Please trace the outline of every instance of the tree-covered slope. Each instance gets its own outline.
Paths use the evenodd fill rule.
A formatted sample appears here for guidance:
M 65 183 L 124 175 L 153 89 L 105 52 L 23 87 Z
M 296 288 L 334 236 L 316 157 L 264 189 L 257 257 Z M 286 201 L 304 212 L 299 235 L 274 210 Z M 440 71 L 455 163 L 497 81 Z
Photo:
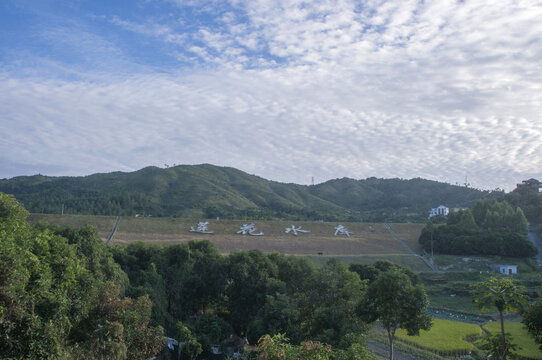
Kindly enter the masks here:
M 422 220 L 431 206 L 442 204 L 452 207 L 470 206 L 478 199 L 503 195 L 421 179 L 406 180 L 369 178 L 365 180 L 337 179 L 313 186 L 279 183 L 248 174 L 236 169 L 203 164 L 189 166 L 183 165 L 165 169 L 154 167 L 149 167 L 130 173 L 117 172 L 79 177 L 50 177 L 39 175 L 0 180 L 0 191 L 14 195 L 30 212 L 59 213 L 64 206 L 64 213 L 112 215 L 128 215 L 143 214 L 155 216 L 269 218 L 275 217 L 297 219 L 360 220 Z

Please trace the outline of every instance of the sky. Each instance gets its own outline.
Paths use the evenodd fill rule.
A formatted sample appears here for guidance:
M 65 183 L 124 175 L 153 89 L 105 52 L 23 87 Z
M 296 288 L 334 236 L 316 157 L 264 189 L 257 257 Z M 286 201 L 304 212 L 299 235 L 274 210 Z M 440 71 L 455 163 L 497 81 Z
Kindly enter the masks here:
M 23 175 L 78 176 L 101 172 L 134 171 L 144 167 L 207 163 L 235 168 L 272 180 L 302 184 L 319 183 L 336 178 L 422 178 L 457 184 L 469 183 L 473 188 L 513 190 L 515 184 L 532 177 L 542 179 L 542 2 L 532 0 L 436 0 L 432 1 L 268 0 L 0 0 L 0 179 Z

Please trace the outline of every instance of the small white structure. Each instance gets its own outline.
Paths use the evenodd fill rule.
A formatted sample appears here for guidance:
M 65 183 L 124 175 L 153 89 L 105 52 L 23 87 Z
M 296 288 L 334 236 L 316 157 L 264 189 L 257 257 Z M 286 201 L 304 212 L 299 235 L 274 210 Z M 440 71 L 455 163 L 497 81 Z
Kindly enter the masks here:
M 263 232 L 255 233 L 256 229 L 255 228 L 255 224 L 251 223 L 253 224 L 243 224 L 240 228 L 240 230 L 236 232 L 238 234 L 256 236 L 262 236 L 263 234 Z
M 176 339 L 168 337 L 165 339 L 167 339 L 166 343 L 168 348 L 171 350 L 174 350 L 175 346 L 178 346 L 179 344 L 179 343 Z
M 335 226 L 335 231 L 334 236 L 341 235 L 345 235 L 348 237 L 350 237 L 351 233 L 352 235 L 353 233 L 347 230 L 344 226 L 340 225 L 339 224 L 336 228 Z
M 432 208 L 429 213 L 428 219 L 429 218 L 439 215 L 447 216 L 449 213 L 449 208 L 443 205 L 440 205 L 440 206 Z
M 209 231 L 208 231 L 207 227 L 209 223 L 207 222 L 199 222 L 197 226 L 197 229 L 193 229 L 195 228 L 191 226 L 189 231 L 192 232 L 204 234 L 213 234 L 213 232 Z
M 307 233 L 311 232 L 307 230 L 303 230 L 300 225 L 297 229 L 292 223 L 291 227 L 287 228 L 285 228 L 285 233 L 287 234 L 291 232 L 292 232 L 293 235 L 296 236 L 299 234 L 297 233 Z
M 517 274 L 517 265 L 497 265 L 497 267 L 496 267 L 501 274 L 508 275 Z
M 210 346 L 211 352 L 214 355 L 219 355 L 223 353 L 220 350 L 220 346 L 218 345 L 212 345 Z

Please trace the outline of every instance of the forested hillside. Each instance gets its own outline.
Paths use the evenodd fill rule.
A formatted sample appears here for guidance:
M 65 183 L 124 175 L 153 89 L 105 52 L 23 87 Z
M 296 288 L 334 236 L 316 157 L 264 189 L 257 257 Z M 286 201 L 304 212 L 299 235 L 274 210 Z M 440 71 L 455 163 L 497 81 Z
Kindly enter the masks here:
M 268 219 L 272 218 L 295 219 L 359 221 L 423 221 L 431 207 L 443 204 L 449 207 L 464 207 L 473 205 L 478 199 L 490 197 L 501 197 L 504 193 L 484 191 L 421 179 L 385 179 L 369 178 L 365 180 L 338 179 L 311 186 L 288 184 L 271 181 L 231 168 L 206 165 L 178 166 L 165 169 L 149 167 L 130 173 L 117 172 L 79 177 L 51 177 L 39 175 L 0 180 L 0 191 L 14 195 L 32 213 L 60 213 L 64 208 L 64 213 L 104 215 L 141 215 L 187 217 Z

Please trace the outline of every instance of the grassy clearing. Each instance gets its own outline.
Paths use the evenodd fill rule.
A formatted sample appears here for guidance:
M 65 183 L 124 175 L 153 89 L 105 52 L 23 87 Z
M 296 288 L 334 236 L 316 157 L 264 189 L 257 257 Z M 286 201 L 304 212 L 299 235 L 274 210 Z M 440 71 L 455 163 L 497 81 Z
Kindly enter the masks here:
M 505 322 L 504 325 L 505 332 L 511 334 L 514 343 L 518 345 L 521 349 L 517 350 L 517 353 L 524 358 L 533 359 L 542 359 L 542 352 L 524 327 L 522 323 L 518 322 Z M 483 328 L 491 334 L 500 333 L 500 323 L 497 321 L 483 325 Z
M 249 223 L 253 221 L 220 220 L 209 220 L 208 229 L 216 234 L 210 235 L 197 234 L 189 232 L 190 226 L 196 226 L 197 220 L 173 218 L 145 218 L 123 217 L 112 241 L 113 244 L 127 244 L 134 241 L 141 241 L 166 245 L 193 240 L 211 240 L 220 252 L 226 254 L 234 251 L 258 249 L 267 252 L 277 251 L 282 253 L 303 256 L 317 256 L 321 254 L 327 256 L 345 256 L 345 262 L 357 262 L 359 258 L 375 255 L 378 257 L 398 260 L 398 263 L 425 270 L 418 259 L 409 255 L 407 251 L 389 233 L 382 224 L 358 223 L 340 223 L 353 233 L 352 237 L 334 236 L 334 228 L 338 223 L 269 221 L 254 221 L 257 231 L 263 231 L 263 236 L 245 236 L 235 234 L 243 223 Z M 116 217 L 96 216 L 52 215 L 32 214 L 31 221 L 43 220 L 55 224 L 74 226 L 90 225 L 95 226 L 103 240 L 108 235 L 115 221 Z M 284 230 L 293 224 L 311 232 L 297 236 L 285 234 Z M 408 232 L 408 223 L 400 227 L 403 234 Z M 352 256 L 352 261 L 348 260 L 346 256 Z M 412 224 L 417 230 L 418 224 Z
M 412 249 L 415 253 L 422 254 L 422 248 L 418 241 L 419 237 L 424 226 L 424 224 L 418 224 L 410 223 L 406 224 L 402 223 L 392 223 L 394 224 L 389 224 L 392 231 Z
M 436 295 L 433 294 L 429 295 L 430 303 L 431 308 L 444 309 L 455 311 L 477 314 L 481 312 L 477 305 L 472 302 L 472 296 L 455 296 L 455 297 L 443 295 Z
M 433 319 L 433 325 L 431 329 L 427 331 L 421 330 L 419 336 L 408 336 L 405 330 L 399 329 L 396 334 L 397 338 L 408 343 L 413 344 L 422 348 L 431 350 L 443 355 L 453 355 L 466 354 L 474 349 L 474 345 L 465 339 L 477 337 L 482 335 L 482 330 L 478 325 L 439 319 Z

